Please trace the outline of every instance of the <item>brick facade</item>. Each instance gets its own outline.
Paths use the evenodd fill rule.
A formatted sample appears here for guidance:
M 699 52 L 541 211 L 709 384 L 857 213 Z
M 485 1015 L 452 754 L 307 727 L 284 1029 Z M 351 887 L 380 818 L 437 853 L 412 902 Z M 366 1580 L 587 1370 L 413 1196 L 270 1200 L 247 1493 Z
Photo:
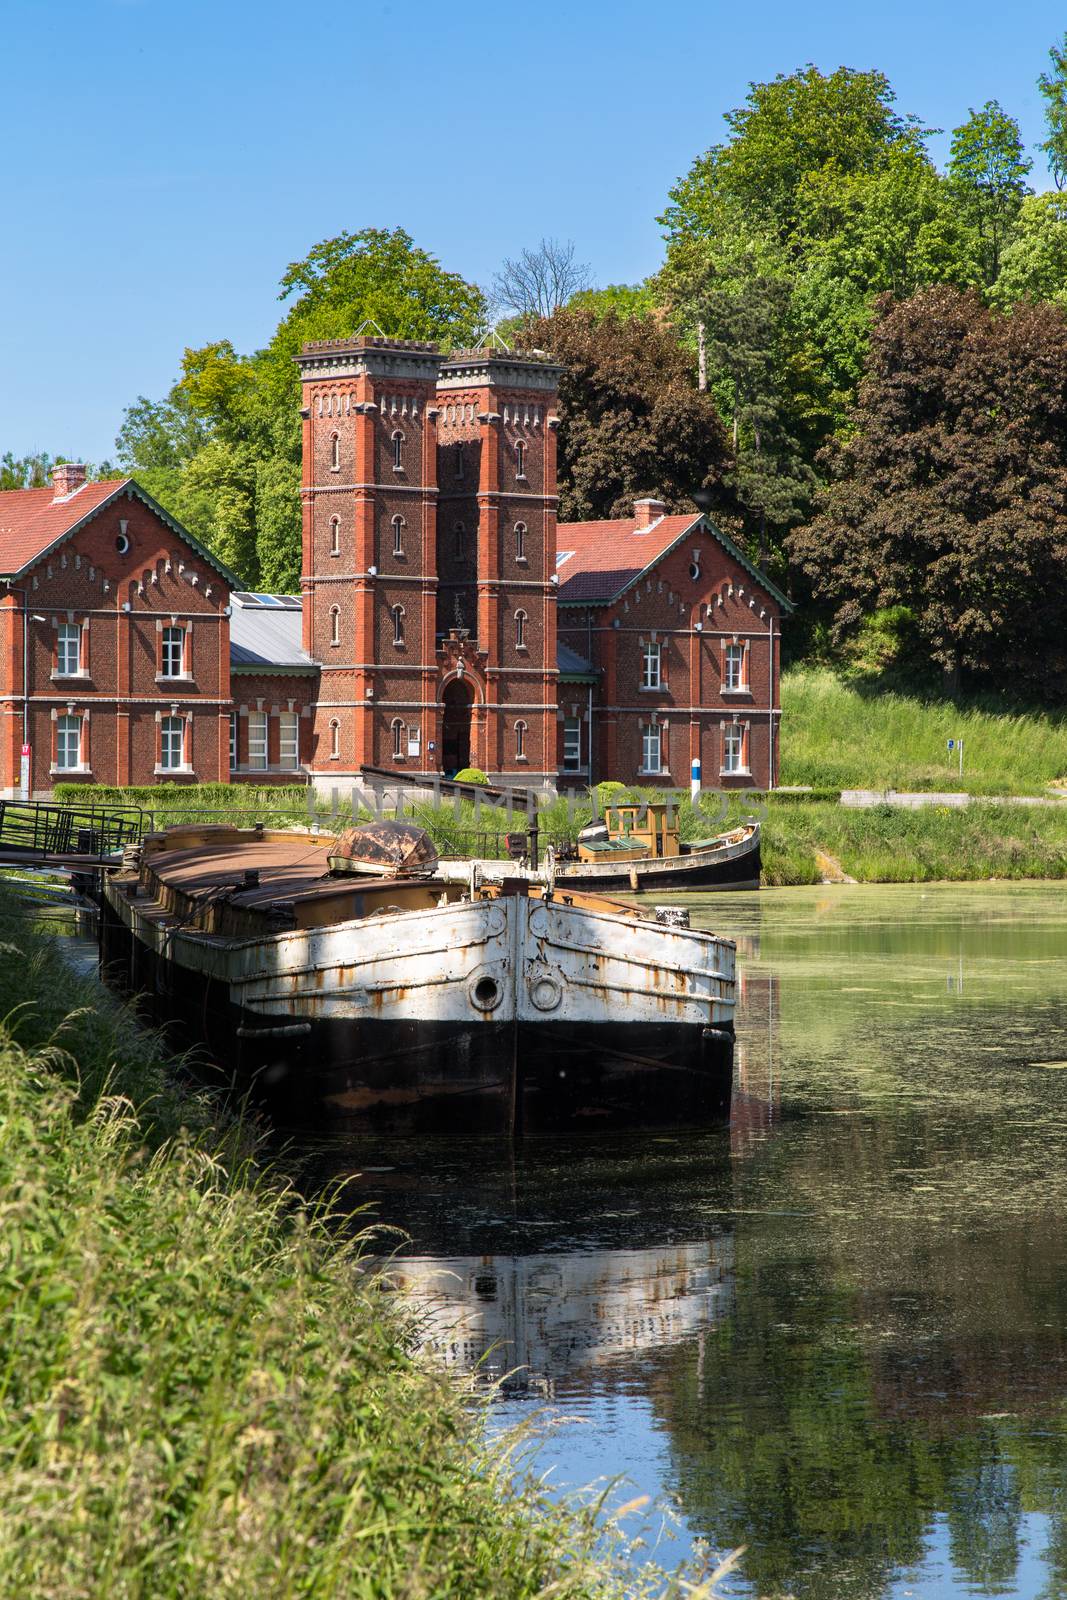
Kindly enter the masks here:
M 689 784 L 693 760 L 699 760 L 702 784 L 709 788 L 769 788 L 777 782 L 782 598 L 700 518 L 694 518 L 666 550 L 611 599 L 594 603 L 567 600 L 567 585 L 560 594 L 559 640 L 592 664 L 598 675 L 593 695 L 561 685 L 559 763 L 562 780 L 583 783 L 610 778 L 679 787 Z M 570 748 L 580 753 L 567 772 L 563 732 L 569 719 L 572 726 Z M 658 749 L 659 770 L 649 770 L 645 751 Z M 619 537 L 635 536 L 636 523 L 622 525 Z M 580 722 L 580 747 L 572 728 Z M 569 530 L 560 532 L 562 549 Z
M 30 792 L 47 796 L 56 780 L 123 785 L 168 781 L 306 782 L 343 787 L 369 765 L 417 776 L 480 766 L 496 781 L 589 783 L 607 778 L 682 786 L 698 758 L 706 787 L 768 787 L 777 777 L 780 626 L 788 602 L 706 519 L 641 500 L 632 519 L 559 526 L 556 519 L 556 389 L 561 369 L 548 359 L 482 349 L 444 356 L 431 344 L 363 336 L 307 344 L 301 354 L 303 449 L 301 598 L 253 595 L 132 481 L 89 485 L 76 464 L 57 468 L 52 489 L 0 493 L 0 791 L 18 792 L 22 743 L 31 746 Z
M 555 777 L 557 732 L 555 605 L 555 393 L 560 369 L 548 361 L 478 350 L 443 358 L 433 345 L 371 337 L 309 343 L 299 358 L 303 385 L 303 555 L 304 647 L 322 666 L 311 740 L 311 771 L 336 780 L 355 778 L 364 764 L 424 775 L 474 764 L 497 778 L 536 782 Z
M 0 790 L 9 795 L 19 792 L 21 745 L 30 745 L 30 791 L 47 795 L 57 781 L 126 785 L 161 779 L 216 781 L 227 778 L 230 688 L 228 575 L 131 485 L 123 485 L 0 591 Z M 69 498 L 72 514 L 80 510 L 77 482 Z M 114 486 L 86 485 L 82 493 Z

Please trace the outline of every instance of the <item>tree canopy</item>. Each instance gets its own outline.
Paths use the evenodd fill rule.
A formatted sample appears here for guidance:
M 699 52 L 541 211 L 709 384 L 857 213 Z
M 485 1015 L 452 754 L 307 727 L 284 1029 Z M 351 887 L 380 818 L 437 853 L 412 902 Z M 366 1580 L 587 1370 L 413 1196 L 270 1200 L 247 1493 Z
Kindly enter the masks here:
M 281 278 L 279 299 L 290 302 L 267 347 L 243 357 L 226 338 L 184 352 L 180 376 L 163 402 L 140 398 L 127 411 L 116 443 L 122 464 L 134 471 L 161 503 L 255 587 L 284 590 L 298 587 L 300 560 L 300 463 L 299 378 L 294 359 L 305 340 L 351 335 L 367 318 L 398 337 L 437 340 L 445 349 L 469 342 L 486 320 L 486 302 L 480 289 L 445 269 L 402 230 L 368 229 L 319 242 L 303 259 L 290 264 Z
M 817 595 L 833 603 L 839 630 L 853 626 L 865 612 L 900 604 L 911 609 L 923 647 L 951 680 L 959 668 L 1046 695 L 1067 690 L 1067 647 L 1061 621 L 1067 598 L 1067 308 L 1048 304 L 1021 304 L 1008 314 L 991 313 L 975 292 L 945 287 L 924 290 L 902 304 L 882 299 L 851 437 L 834 453 L 832 477 L 809 524 L 790 535 L 789 548 Z
M 527 324 L 522 335 L 524 347 L 549 349 L 564 366 L 559 398 L 560 427 L 558 437 L 560 517 L 563 521 L 608 518 L 630 514 L 634 499 L 649 495 L 663 500 L 671 510 L 691 509 L 694 490 L 719 488 L 730 457 L 724 430 L 712 397 L 697 391 L 690 363 L 668 326 L 648 318 L 619 316 L 613 309 L 600 316 L 581 306 Z

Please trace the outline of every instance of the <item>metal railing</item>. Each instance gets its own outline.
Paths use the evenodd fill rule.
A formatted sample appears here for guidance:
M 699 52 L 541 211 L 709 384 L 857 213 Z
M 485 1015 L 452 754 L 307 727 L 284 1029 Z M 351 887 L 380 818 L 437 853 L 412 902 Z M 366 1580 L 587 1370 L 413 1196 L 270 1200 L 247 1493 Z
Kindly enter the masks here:
M 69 806 L 40 802 L 0 800 L 0 848 L 39 857 L 69 855 L 106 856 L 119 853 L 125 845 L 139 840 L 145 831 L 144 813 L 138 808 L 106 808 Z

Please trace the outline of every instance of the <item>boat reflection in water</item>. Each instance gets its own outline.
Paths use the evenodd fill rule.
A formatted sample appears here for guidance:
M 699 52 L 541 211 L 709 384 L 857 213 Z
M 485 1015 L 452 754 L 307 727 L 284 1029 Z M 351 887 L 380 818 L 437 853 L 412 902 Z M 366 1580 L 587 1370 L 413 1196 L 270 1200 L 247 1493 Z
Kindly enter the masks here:
M 553 1400 L 574 1377 L 696 1336 L 722 1320 L 731 1295 L 730 1240 L 722 1236 L 694 1243 L 634 1249 L 602 1249 L 514 1256 L 420 1257 L 399 1259 L 393 1275 L 399 1289 L 421 1310 L 426 1347 L 450 1368 L 472 1373 L 488 1382 L 499 1383 L 509 1395 L 529 1394 Z

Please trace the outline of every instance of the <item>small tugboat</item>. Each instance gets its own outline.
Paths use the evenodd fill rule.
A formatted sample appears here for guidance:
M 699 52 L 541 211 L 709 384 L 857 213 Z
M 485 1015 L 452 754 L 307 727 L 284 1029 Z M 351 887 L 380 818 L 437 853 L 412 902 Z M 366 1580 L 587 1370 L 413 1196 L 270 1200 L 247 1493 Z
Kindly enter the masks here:
M 412 824 L 383 822 L 333 836 L 222 826 L 177 827 L 145 839 L 138 864 L 111 875 L 105 883 L 101 920 L 101 963 L 105 976 L 144 997 L 157 1020 L 172 1024 L 291 1116 L 319 1119 L 370 1132 L 520 1135 L 561 1130 L 690 1125 L 720 1121 L 729 1114 L 735 995 L 734 943 L 689 929 L 685 911 L 644 913 L 612 900 L 514 878 L 483 885 L 473 863 L 466 883 L 444 881 L 430 837 Z
M 733 830 L 708 840 L 682 841 L 666 802 L 641 802 L 610 807 L 605 816 L 581 830 L 572 853 L 566 856 L 557 853 L 552 864 L 556 886 L 596 890 L 626 889 L 639 893 L 699 889 L 729 890 L 758 889 L 760 881 L 760 823 L 752 818 Z

